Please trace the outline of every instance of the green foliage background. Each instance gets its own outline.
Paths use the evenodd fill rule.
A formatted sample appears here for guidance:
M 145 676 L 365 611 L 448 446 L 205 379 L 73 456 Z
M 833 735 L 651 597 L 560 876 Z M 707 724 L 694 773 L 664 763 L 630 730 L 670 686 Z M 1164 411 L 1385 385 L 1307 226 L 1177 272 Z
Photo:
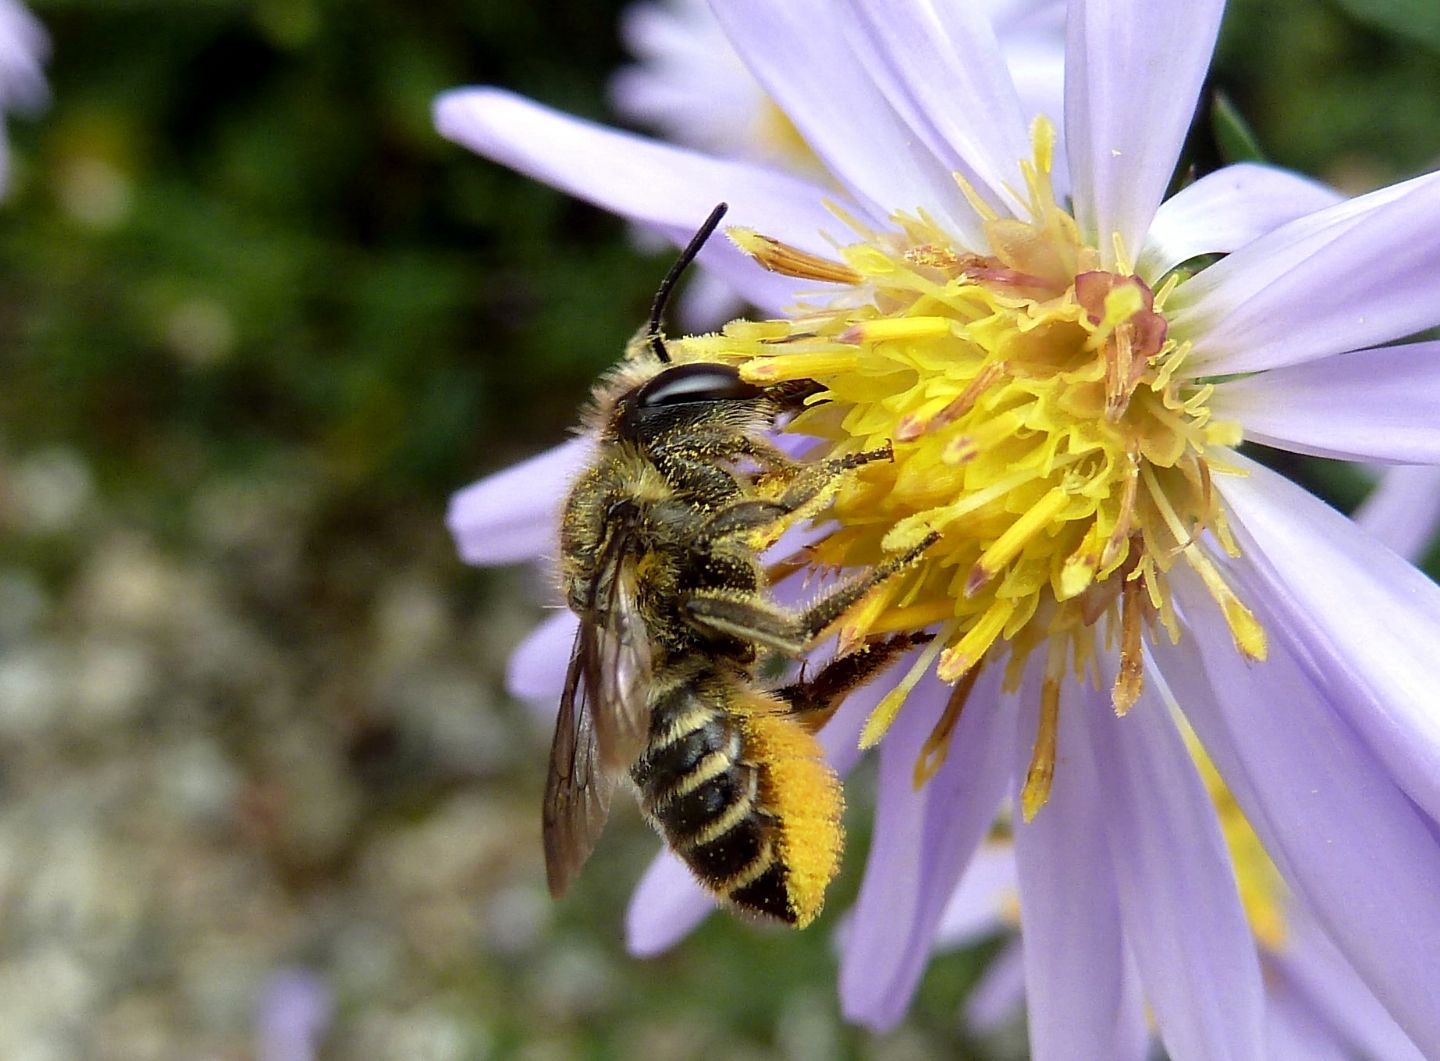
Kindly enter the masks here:
M 16 189 L 0 210 L 0 477 L 0 581 L 41 602 L 30 619 L 1 628 L 0 653 L 83 653 L 115 636 L 93 594 L 103 557 L 135 557 L 213 588 L 217 605 L 274 663 L 263 682 L 246 679 L 246 649 L 191 673 L 185 625 L 147 619 L 128 630 L 146 664 L 145 693 L 114 720 L 77 725 L 66 693 L 34 729 L 0 729 L 9 813 L 22 822 L 63 776 L 86 788 L 97 770 L 182 734 L 211 748 L 235 783 L 211 818 L 173 823 L 162 801 L 95 814 L 92 827 L 128 856 L 166 842 L 187 857 L 235 860 L 278 912 L 256 929 L 223 1005 L 201 1005 L 164 909 L 136 915 L 135 947 L 150 955 L 98 971 L 87 1017 L 34 1033 L 80 1057 L 109 1034 L 125 1056 L 247 1056 L 267 968 L 303 965 L 326 980 L 336 1004 L 326 1047 L 332 1056 L 841 1056 L 1014 1056 L 1023 1039 L 973 1040 L 959 1029 L 956 1006 L 993 948 L 937 959 L 905 1030 L 876 1039 L 838 1022 L 829 944 L 838 915 L 802 937 L 760 933 L 718 920 L 660 962 L 634 963 L 621 953 L 621 909 L 653 844 L 628 817 L 614 830 L 574 898 L 555 911 L 540 895 L 536 810 L 546 726 L 500 694 L 504 657 L 536 614 L 526 576 L 467 570 L 454 557 L 441 520 L 452 489 L 562 439 L 590 385 L 640 320 L 665 262 L 639 257 L 617 221 L 473 157 L 433 133 L 428 108 L 436 92 L 463 83 L 500 83 L 575 113 L 608 121 L 604 80 L 623 61 L 613 0 L 442 0 L 422 5 L 388 0 L 43 0 L 32 5 L 53 36 L 53 107 L 37 120 L 11 122 Z M 1440 161 L 1440 37 L 1428 6 L 1366 0 L 1235 0 L 1214 77 L 1271 159 L 1360 191 Z M 377 864 L 406 860 L 398 838 L 426 835 L 450 852 L 496 830 L 452 881 L 376 897 Z M 57 463 L 79 473 L 84 501 L 59 523 L 25 517 L 24 484 Z M 455 684 L 475 756 L 454 755 L 410 692 Z M 384 978 L 353 976 L 355 923 L 377 932 L 398 971 Z M 1348 505 L 1362 486 L 1346 469 L 1296 467 Z M 294 824 L 327 800 L 346 801 L 344 821 L 321 839 Z M 23 963 L 44 923 L 0 936 L 0 962 Z M 513 905 L 537 926 L 517 943 L 490 923 Z M 858 813 L 837 912 L 863 860 L 865 824 Z M 393 674 L 368 667 L 397 636 L 410 654 Z M 1201 163 L 1223 150 L 1202 129 L 1193 146 Z M 415 614 L 434 626 L 418 648 L 405 638 Z M 190 930 L 204 933 L 226 913 L 201 911 Z M 305 752 L 278 752 L 272 742 L 288 732 Z M 155 831 L 135 827 L 131 812 L 158 814 Z

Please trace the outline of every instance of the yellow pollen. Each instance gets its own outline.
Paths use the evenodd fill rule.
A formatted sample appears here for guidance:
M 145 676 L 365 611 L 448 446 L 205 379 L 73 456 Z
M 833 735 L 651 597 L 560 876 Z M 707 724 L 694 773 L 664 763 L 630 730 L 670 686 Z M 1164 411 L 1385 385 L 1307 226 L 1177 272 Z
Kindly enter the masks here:
M 1122 715 L 1143 695 L 1145 638 L 1183 634 L 1169 583 L 1176 563 L 1194 569 L 1219 607 L 1239 652 L 1252 661 L 1265 656 L 1265 633 L 1206 550 L 1238 555 L 1212 475 L 1233 473 L 1225 448 L 1239 443 L 1239 426 L 1214 421 L 1209 406 L 1213 386 L 1184 370 L 1190 344 L 1171 338 L 1164 308 L 1180 280 L 1172 276 L 1157 291 L 1130 270 L 1131 254 L 1106 234 L 1106 254 L 1086 241 L 1052 187 L 1053 131 L 1043 120 L 1033 128 L 1034 150 L 1007 195 L 1024 208 L 1007 217 L 956 178 L 979 217 L 980 245 L 965 245 L 925 213 L 896 214 L 882 231 L 848 219 L 858 238 L 827 261 L 742 230 L 731 236 L 766 266 L 837 287 L 833 301 L 814 295 L 792 319 L 733 323 L 704 347 L 757 384 L 812 379 L 820 390 L 786 429 L 816 440 L 811 456 L 836 456 L 893 446 L 894 461 L 874 464 L 841 488 L 822 515 L 824 536 L 809 553 L 812 565 L 867 567 L 939 535 L 910 569 L 851 611 L 840 627 L 843 647 L 883 632 L 938 630 L 910 672 L 876 707 L 861 736 L 866 746 L 879 740 L 929 667 L 944 681 L 970 683 L 982 666 L 1003 665 L 1006 688 L 1016 689 L 1037 649 L 1044 660 L 1039 726 L 1021 808 L 1029 818 L 1045 803 L 1056 764 L 1055 742 L 1064 683 L 1096 678 L 1102 653 L 1114 661 L 1113 706 Z M 916 771 L 928 777 L 952 724 L 938 725 Z

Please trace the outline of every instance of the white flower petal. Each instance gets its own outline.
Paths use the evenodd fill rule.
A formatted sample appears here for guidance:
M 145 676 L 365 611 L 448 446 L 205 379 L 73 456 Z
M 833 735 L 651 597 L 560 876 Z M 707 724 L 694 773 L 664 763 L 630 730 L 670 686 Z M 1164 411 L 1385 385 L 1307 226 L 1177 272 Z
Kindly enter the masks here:
M 1010 213 L 1024 206 L 1005 186 L 1016 187 L 1020 180 L 1019 161 L 1031 155 L 1018 93 L 1001 54 L 995 31 L 982 6 L 966 0 L 941 0 L 937 3 L 896 4 L 891 0 L 848 0 L 857 18 L 852 27 L 851 43 L 894 108 L 923 139 L 943 165 L 967 178 L 993 206 Z M 1062 65 L 1057 46 L 1053 66 Z
M 474 565 L 499 565 L 530 561 L 557 553 L 559 514 L 571 482 L 590 457 L 594 446 L 589 439 L 574 438 L 552 449 L 493 474 L 453 494 L 445 520 L 463 560 Z
M 1353 519 L 1363 530 L 1406 559 L 1417 562 L 1424 556 L 1440 528 L 1440 465 L 1392 467 L 1382 471 L 1379 482 L 1353 514 Z
M 1067 30 L 1065 126 L 1076 217 L 1083 235 L 1098 247 L 1105 269 L 1116 265 L 1112 236 L 1118 235 L 1131 258 L 1139 255 L 1147 230 L 1169 184 L 1207 70 L 1223 10 L 1223 0 L 1190 0 L 1184 3 L 1149 0 L 1071 0 Z
M 820 233 L 844 228 L 822 204 L 828 193 L 799 179 L 745 162 L 718 159 L 577 119 L 496 88 L 467 88 L 443 93 L 435 103 L 435 123 L 442 135 L 496 161 L 659 232 L 677 245 L 685 245 L 718 201 L 731 204 L 726 224 L 750 227 L 818 254 L 832 254 L 833 246 Z M 758 307 L 777 313 L 793 302 L 795 293 L 815 285 L 765 271 L 723 238 L 708 242 L 700 259 Z
M 1151 224 L 1135 271 L 1153 285 L 1169 270 L 1195 256 L 1214 253 L 1230 253 L 1286 223 L 1342 201 L 1343 196 L 1323 184 L 1279 168 L 1251 163 L 1227 166 L 1194 182 L 1160 205 Z
M 1167 306 L 1171 337 L 1194 342 L 1186 370 L 1211 374 L 1246 372 L 1289 365 L 1410 336 L 1440 320 L 1440 174 L 1429 174 L 1300 218 L 1251 243 L 1179 286 Z
M 1342 354 L 1227 381 L 1217 386 L 1210 408 L 1217 420 L 1233 420 L 1243 425 L 1246 439 L 1301 453 L 1349 460 L 1418 464 L 1440 464 L 1440 341 L 1386 347 Z
M 1077 1058 L 1136 1059 L 1147 1057 L 1148 1041 L 1138 983 L 1123 937 L 1116 880 L 1105 841 L 1105 807 L 1092 756 L 1086 753 L 1080 711 L 1109 709 L 1107 693 L 1102 699 L 1092 688 L 1066 685 L 1059 715 L 1056 770 L 1049 801 L 1028 824 L 1016 812 L 1015 842 L 1020 888 L 1020 915 L 1026 944 L 1024 954 L 1031 1054 L 1038 1061 L 1059 1061 Z M 1029 681 L 1022 687 L 1019 768 L 1023 775 L 1037 727 L 1038 681 Z
M 881 219 L 895 211 L 923 209 L 964 235 L 975 223 L 948 169 L 893 109 L 868 76 L 865 63 L 854 53 L 845 29 L 830 0 L 714 0 L 711 5 L 737 52 L 830 171 Z
M 1410 564 L 1373 541 L 1351 521 L 1279 475 L 1242 457 L 1236 459 L 1248 476 L 1219 478 L 1215 485 L 1227 503 L 1248 571 L 1258 580 L 1258 590 L 1283 624 L 1282 631 L 1303 646 L 1315 683 L 1326 689 L 1349 723 L 1388 767 L 1398 784 L 1434 820 L 1440 823 L 1440 712 L 1437 708 L 1437 665 L 1440 661 L 1440 587 Z
M 916 760 L 949 695 L 951 688 L 928 675 L 908 700 L 880 749 L 880 786 L 872 844 L 841 961 L 840 990 L 844 1015 L 873 1029 L 890 1029 L 903 1017 L 929 958 L 932 943 L 947 903 L 973 851 L 994 823 L 997 808 L 1010 780 L 1010 757 L 1006 751 L 1014 733 L 1008 699 L 999 696 L 1000 667 L 981 675 L 952 734 L 945 762 L 923 788 L 916 792 L 912 779 Z
M 1140 701 L 1121 719 L 1105 704 L 1085 703 L 1078 732 L 1089 738 L 1104 808 L 1102 814 L 1118 885 L 1124 930 L 1168 1053 L 1175 1058 L 1261 1058 L 1263 1054 L 1263 992 L 1254 939 L 1240 901 L 1229 855 L 1212 801 L 1153 681 L 1145 686 Z M 1060 766 L 1069 769 L 1073 756 Z
M 1276 866 L 1385 1007 L 1423 1049 L 1440 1050 L 1440 1011 L 1434 1004 L 1434 986 L 1440 978 L 1440 850 L 1432 823 L 1424 817 L 1297 661 L 1286 638 L 1287 627 L 1266 609 L 1262 593 L 1236 576 L 1239 564 L 1230 572 L 1242 594 L 1272 635 L 1267 662 L 1249 663 L 1236 652 L 1229 632 L 1199 580 L 1180 564 L 1170 573 L 1181 607 L 1191 620 L 1178 647 L 1161 636 L 1150 645 L 1165 681 Z

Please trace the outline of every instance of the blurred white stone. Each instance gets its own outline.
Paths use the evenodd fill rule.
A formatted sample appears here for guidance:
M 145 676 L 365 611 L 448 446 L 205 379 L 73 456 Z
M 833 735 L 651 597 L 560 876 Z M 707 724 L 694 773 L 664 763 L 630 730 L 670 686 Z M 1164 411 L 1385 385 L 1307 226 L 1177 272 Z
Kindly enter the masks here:
M 52 448 L 33 453 L 16 462 L 12 473 L 11 496 L 21 531 L 39 534 L 62 534 L 77 523 L 94 493 L 94 483 L 89 467 L 76 451 L 64 448 Z

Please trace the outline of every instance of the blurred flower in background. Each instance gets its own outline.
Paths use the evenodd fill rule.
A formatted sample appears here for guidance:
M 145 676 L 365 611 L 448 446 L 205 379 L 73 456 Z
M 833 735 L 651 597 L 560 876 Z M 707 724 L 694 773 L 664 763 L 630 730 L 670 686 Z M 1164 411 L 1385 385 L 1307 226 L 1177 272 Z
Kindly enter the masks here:
M 49 40 L 40 22 L 17 0 L 0 0 L 0 126 L 10 113 L 32 114 L 45 105 L 49 98 L 43 68 L 49 56 Z M 9 189 L 10 163 L 8 142 L 0 127 L 0 197 Z
M 1017 822 L 1032 1045 L 1038 1056 L 1143 1052 L 1142 995 L 1176 1056 L 1261 1052 L 1261 976 L 1215 819 L 1169 719 L 1178 699 L 1288 878 L 1397 1019 L 1421 1041 L 1440 1046 L 1440 1028 L 1415 987 L 1440 975 L 1414 946 L 1413 919 L 1428 916 L 1419 890 L 1401 899 L 1392 882 L 1440 871 L 1427 813 L 1437 812 L 1426 765 L 1440 745 L 1417 701 L 1440 634 L 1435 587 L 1267 470 L 1223 449 L 1245 435 L 1286 448 L 1356 459 L 1435 460 L 1437 443 L 1428 344 L 1336 356 L 1434 326 L 1435 247 L 1412 238 L 1440 213 L 1429 178 L 1340 204 L 1328 190 L 1258 166 L 1218 171 L 1160 207 L 1219 24 L 1219 4 L 1168 14 L 1126 5 L 1072 10 L 1067 96 L 1071 171 L 1081 243 L 1052 198 L 1050 142 L 1042 128 L 1022 187 L 1009 168 L 1023 157 L 1016 97 L 979 15 L 857 6 L 853 19 L 737 3 L 716 8 L 729 34 L 844 189 L 852 229 L 873 246 L 839 249 L 859 291 L 809 311 L 777 358 L 738 323 L 706 348 L 749 351 L 756 379 L 812 375 L 840 394 L 842 420 L 823 407 L 798 425 L 846 447 L 894 437 L 924 455 L 929 432 L 966 415 L 1000 379 L 919 399 L 880 387 L 944 358 L 952 327 L 928 269 L 1036 298 L 1057 268 L 1118 360 L 1105 362 L 1106 422 L 1122 423 L 1146 363 L 1189 384 L 1164 402 L 1179 450 L 1161 458 L 1152 434 L 1129 456 L 1153 513 L 1143 516 L 1133 490 L 1066 562 L 1065 594 L 1014 589 L 1031 610 L 990 592 L 1023 577 L 1017 561 L 1034 541 L 1063 536 L 1072 488 L 1044 483 L 954 565 L 971 573 L 962 599 L 935 570 L 934 602 L 915 584 L 905 605 L 942 633 L 864 726 L 867 744 L 899 717 L 881 753 L 877 830 L 842 969 L 842 997 L 851 1016 L 885 1026 L 898 1019 L 923 968 L 946 895 L 1014 777 L 1027 825 Z M 703 200 L 729 199 L 736 222 L 829 262 L 824 188 L 576 123 L 492 89 L 444 96 L 436 115 L 442 132 L 477 150 L 678 238 Z M 831 562 L 877 559 L 882 539 L 845 534 L 846 513 L 891 537 L 947 527 L 986 494 L 932 490 L 970 460 L 913 457 L 927 471 L 882 489 L 842 499 Z M 748 274 L 734 249 L 717 247 L 708 262 L 771 313 L 796 296 L 777 276 Z M 1063 620 L 1111 573 L 1128 587 L 1100 602 L 1120 651 Z M 979 713 L 924 675 L 938 652 L 942 679 L 980 674 L 975 701 L 1017 709 Z M 1345 609 L 1401 618 L 1379 660 Z M 890 312 L 925 295 L 931 316 L 867 318 L 868 283 Z M 737 239 L 775 272 L 814 282 L 815 273 L 787 270 L 762 238 Z M 1017 646 L 1002 687 L 997 664 L 976 667 L 1002 633 Z M 1214 399 L 1215 433 L 1188 436 L 1180 424 Z M 906 627 L 879 604 L 850 635 Z M 1170 639 L 1142 628 L 1141 575 Z M 1193 279 L 1179 265 L 1211 252 L 1234 252 Z M 1115 688 L 1111 695 L 1063 681 L 1073 668 Z M 1123 298 L 1132 260 L 1150 287 Z M 1363 897 L 1390 888 L 1392 908 L 1367 911 Z M 955 173 L 980 219 L 968 218 L 949 176 Z M 1021 663 L 1050 638 L 1044 672 Z M 1162 488 L 1190 448 L 1199 464 Z M 996 718 L 1021 719 L 1017 750 Z M 1139 568 L 1119 572 L 1130 534 Z M 1342 826 L 1347 857 L 1337 862 L 1332 831 Z M 808 362 L 803 347 L 814 335 L 827 350 Z M 1078 291 L 1100 275 L 1111 280 L 1091 297 Z M 1070 757 L 1055 771 L 1057 738 Z

